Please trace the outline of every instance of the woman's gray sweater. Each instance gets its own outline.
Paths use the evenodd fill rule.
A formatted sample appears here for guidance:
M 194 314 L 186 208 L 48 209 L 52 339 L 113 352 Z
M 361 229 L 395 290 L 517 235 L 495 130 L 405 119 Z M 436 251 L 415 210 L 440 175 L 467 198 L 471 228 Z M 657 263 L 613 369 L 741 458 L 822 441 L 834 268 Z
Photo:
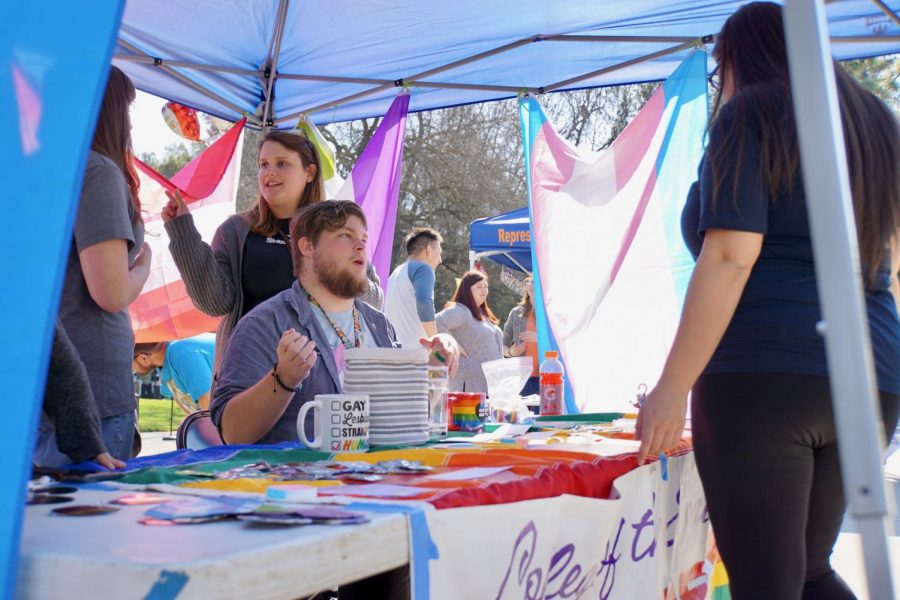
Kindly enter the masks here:
M 487 320 L 476 320 L 467 306 L 460 304 L 456 304 L 436 314 L 436 322 L 439 332 L 449 332 L 469 356 L 460 356 L 459 366 L 455 375 L 450 380 L 450 391 L 480 392 L 487 393 L 487 386 L 485 376 L 481 366 L 485 362 L 503 358 L 502 345 L 502 333 L 498 326 Z

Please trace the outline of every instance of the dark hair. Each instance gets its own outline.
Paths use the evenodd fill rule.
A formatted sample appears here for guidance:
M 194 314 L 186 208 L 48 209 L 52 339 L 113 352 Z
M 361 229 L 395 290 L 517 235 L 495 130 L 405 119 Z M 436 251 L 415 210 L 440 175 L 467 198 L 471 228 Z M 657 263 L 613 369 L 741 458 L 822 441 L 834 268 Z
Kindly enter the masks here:
M 481 271 L 473 270 L 465 273 L 461 279 L 459 284 L 448 306 L 454 303 L 466 306 L 476 320 L 482 320 L 486 319 L 495 324 L 499 322 L 491 310 L 486 300 L 481 306 L 477 306 L 471 290 L 472 286 L 482 281 L 488 282 L 488 276 Z
M 133 153 L 129 109 L 136 96 L 135 87 L 129 78 L 117 67 L 111 66 L 99 115 L 91 145 L 92 150 L 107 157 L 117 165 L 124 177 L 131 196 L 130 201 L 132 209 L 132 224 L 141 221 L 139 192 L 139 180 L 133 164 Z
M 800 173 L 800 159 L 789 77 L 781 6 L 768 2 L 755 2 L 743 6 L 727 20 L 718 36 L 713 52 L 718 64 L 720 77 L 732 76 L 735 93 L 724 109 L 721 86 L 714 99 L 715 120 L 709 127 L 721 126 L 722 142 L 708 153 L 713 183 L 712 196 L 714 207 L 727 173 L 736 172 L 741 162 L 748 122 L 760 128 L 760 176 L 765 183 L 771 202 L 783 191 L 790 191 Z M 900 152 L 897 120 L 883 103 L 853 80 L 838 64 L 834 64 L 861 261 L 867 288 L 874 286 L 878 271 L 884 261 L 888 244 L 900 226 Z M 719 113 L 726 109 L 730 118 L 719 120 Z
M 133 358 L 137 358 L 141 354 L 150 354 L 158 351 L 162 349 L 166 346 L 167 342 L 161 342 L 135 343 L 134 349 Z
M 262 137 L 258 144 L 258 154 L 266 142 L 276 142 L 291 151 L 299 155 L 304 168 L 310 165 L 316 165 L 315 173 L 311 182 L 306 185 L 299 204 L 300 208 L 322 201 L 325 197 L 324 185 L 321 173 L 321 164 L 316 146 L 305 135 L 287 131 L 271 130 Z M 271 211 L 267 203 L 260 193 L 254 206 L 246 214 L 246 218 L 252 231 L 263 236 L 275 236 L 279 234 L 278 220 Z
M 526 290 L 517 306 L 522 307 L 522 317 L 526 319 L 532 315 L 534 311 L 534 306 L 531 298 Z M 524 283 L 527 285 L 530 280 L 533 284 L 533 277 L 530 276 L 525 278 Z
M 442 237 L 435 229 L 427 227 L 417 227 L 410 231 L 405 240 L 405 244 L 408 256 L 422 252 L 430 245 L 435 242 L 442 243 L 443 241 Z
M 307 206 L 297 215 L 293 219 L 290 224 L 290 241 L 295 277 L 299 277 L 300 272 L 303 261 L 303 257 L 299 249 L 299 240 L 304 237 L 309 238 L 315 245 L 324 231 L 334 231 L 344 226 L 349 218 L 353 216 L 358 217 L 367 228 L 367 220 L 361 207 L 353 201 L 343 200 L 328 200 Z

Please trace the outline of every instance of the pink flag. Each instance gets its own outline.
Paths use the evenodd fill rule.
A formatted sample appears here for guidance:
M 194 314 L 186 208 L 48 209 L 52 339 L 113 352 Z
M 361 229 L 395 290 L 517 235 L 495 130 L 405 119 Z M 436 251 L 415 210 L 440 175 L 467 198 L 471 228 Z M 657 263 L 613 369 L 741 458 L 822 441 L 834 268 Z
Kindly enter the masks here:
M 145 238 L 153 253 L 150 274 L 141 295 L 129 306 L 136 342 L 151 342 L 179 339 L 214 330 L 218 320 L 201 312 L 194 307 L 168 248 L 169 240 L 159 213 L 167 202 L 165 190 L 181 189 L 191 210 L 195 223 L 203 239 L 209 244 L 217 228 L 227 217 L 234 213 L 240 163 L 241 133 L 246 120 L 240 120 L 219 139 L 178 172 L 170 181 L 136 158 L 135 163 L 141 184 L 140 195 L 146 230 Z

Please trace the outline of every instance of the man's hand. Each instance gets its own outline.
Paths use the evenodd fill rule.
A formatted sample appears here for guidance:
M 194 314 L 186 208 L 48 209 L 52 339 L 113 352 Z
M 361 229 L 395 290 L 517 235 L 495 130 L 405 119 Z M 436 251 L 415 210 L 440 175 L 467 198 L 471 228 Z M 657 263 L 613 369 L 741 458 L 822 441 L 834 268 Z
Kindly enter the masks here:
M 107 451 L 98 455 L 94 459 L 95 462 L 110 470 L 120 469 L 125 467 L 125 463 L 112 457 Z
M 283 333 L 277 349 L 278 371 L 278 376 L 285 385 L 292 388 L 297 388 L 308 375 L 316 361 L 315 343 L 293 329 L 289 329 Z
M 454 375 L 458 367 L 460 355 L 468 356 L 462 348 L 451 335 L 442 333 L 426 338 L 420 338 L 420 344 L 429 351 L 429 364 L 440 366 L 447 366 L 450 376 Z

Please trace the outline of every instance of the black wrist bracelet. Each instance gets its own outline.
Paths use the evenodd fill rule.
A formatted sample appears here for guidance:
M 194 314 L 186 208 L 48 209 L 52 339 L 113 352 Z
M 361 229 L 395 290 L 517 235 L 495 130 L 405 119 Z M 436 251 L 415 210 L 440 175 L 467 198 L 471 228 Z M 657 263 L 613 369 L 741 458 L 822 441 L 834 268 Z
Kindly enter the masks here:
M 274 379 L 278 386 L 282 388 L 285 391 L 296 393 L 300 391 L 302 387 L 302 383 L 295 388 L 292 388 L 286 385 L 280 378 L 277 372 L 277 361 L 273 367 L 272 374 Z

